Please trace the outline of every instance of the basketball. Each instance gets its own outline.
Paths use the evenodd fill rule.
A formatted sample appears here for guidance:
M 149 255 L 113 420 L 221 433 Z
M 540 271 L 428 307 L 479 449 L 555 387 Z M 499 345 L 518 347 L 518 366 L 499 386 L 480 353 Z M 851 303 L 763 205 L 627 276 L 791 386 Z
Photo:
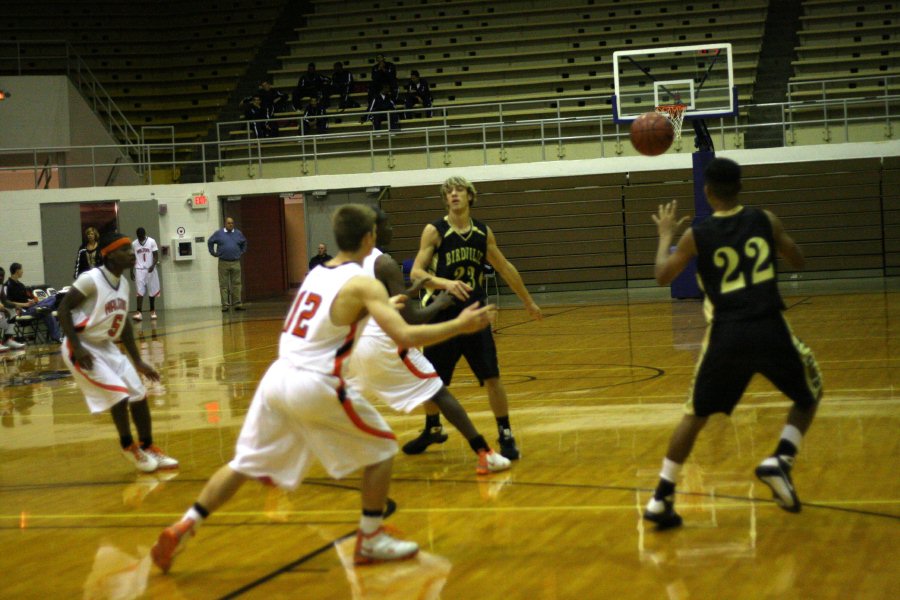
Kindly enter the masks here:
M 641 115 L 632 122 L 630 133 L 631 143 L 638 152 L 647 156 L 656 156 L 665 152 L 672 144 L 674 137 L 674 130 L 673 126 L 666 117 L 656 112 L 648 112 Z

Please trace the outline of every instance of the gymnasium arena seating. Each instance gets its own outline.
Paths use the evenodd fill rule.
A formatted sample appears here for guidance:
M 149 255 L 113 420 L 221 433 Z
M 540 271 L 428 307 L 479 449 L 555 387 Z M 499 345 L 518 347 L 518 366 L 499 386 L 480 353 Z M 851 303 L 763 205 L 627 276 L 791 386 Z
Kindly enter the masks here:
M 617 0 L 494 0 L 490 2 L 424 0 L 415 4 L 402 0 L 347 5 L 331 0 L 318 0 L 305 28 L 298 30 L 298 39 L 290 44 L 291 55 L 282 57 L 283 68 L 273 73 L 275 87 L 289 92 L 310 61 L 316 63 L 319 70 L 328 73 L 337 59 L 353 72 L 360 87 L 355 99 L 365 106 L 369 72 L 378 52 L 397 65 L 401 87 L 414 67 L 431 83 L 435 109 L 433 118 L 403 120 L 403 128 L 442 125 L 442 109 L 447 109 L 446 123 L 456 125 L 497 121 L 497 107 L 483 104 L 534 100 L 527 105 L 503 106 L 504 123 L 557 116 L 556 100 L 562 117 L 611 114 L 608 100 L 612 93 L 612 52 L 621 49 L 730 41 L 735 48 L 735 73 L 743 101 L 748 101 L 756 74 L 760 41 L 765 19 L 767 0 L 703 0 L 677 5 L 660 0 L 635 0 L 626 4 Z M 370 124 L 360 124 L 361 110 L 331 113 L 330 133 L 368 131 Z M 246 131 L 235 127 L 233 137 L 246 137 Z M 568 103 L 566 99 L 592 97 Z
M 677 198 L 684 214 L 693 213 L 693 183 L 690 169 L 623 174 L 500 181 L 477 183 L 478 199 L 474 215 L 491 226 L 504 253 L 518 268 L 531 291 L 625 287 L 629 281 L 652 279 L 658 232 L 651 218 L 659 204 Z M 880 276 L 886 267 L 900 273 L 900 210 L 888 209 L 900 199 L 900 159 L 886 159 L 883 168 L 879 158 L 745 166 L 744 203 L 772 209 L 803 248 L 807 261 L 803 277 L 853 272 Z M 390 198 L 381 205 L 394 222 L 393 256 L 399 261 L 415 257 L 423 226 L 444 215 L 436 186 L 391 188 Z M 784 263 L 778 266 L 789 278 L 791 269 Z M 886 209 L 882 216 L 882 184 Z
M 85 61 L 123 113 L 139 132 L 142 126 L 173 126 L 175 142 L 192 142 L 202 139 L 214 122 L 259 45 L 265 38 L 284 4 L 284 0 L 224 0 L 195 4 L 169 0 L 153 2 L 121 2 L 108 0 L 88 3 L 65 2 L 15 3 L 4 6 L 0 34 L 4 41 L 67 40 Z M 23 74 L 41 73 L 45 67 L 40 57 L 47 52 L 39 46 L 23 44 Z M 172 141 L 171 131 L 147 130 L 145 140 L 152 142 Z M 9 72 L 9 63 L 4 63 L 4 72 Z
M 794 74 L 791 81 L 789 98 L 793 100 L 822 100 L 824 87 L 829 99 L 847 98 L 857 100 L 900 93 L 900 7 L 896 2 L 863 0 L 804 0 L 799 35 L 800 44 L 796 49 L 797 58 L 792 63 Z M 874 102 L 849 105 L 850 116 L 885 113 L 883 104 Z M 798 110 L 799 115 L 815 113 L 816 109 Z

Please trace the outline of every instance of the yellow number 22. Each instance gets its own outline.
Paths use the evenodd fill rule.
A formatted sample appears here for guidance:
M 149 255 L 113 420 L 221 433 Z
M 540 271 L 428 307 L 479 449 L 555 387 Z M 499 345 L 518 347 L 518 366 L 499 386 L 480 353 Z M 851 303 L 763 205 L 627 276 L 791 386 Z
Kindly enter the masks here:
M 735 249 L 724 245 L 714 252 L 714 265 L 725 270 L 721 286 L 721 294 L 727 294 L 745 288 L 747 284 L 743 273 L 739 269 L 741 258 Z M 774 278 L 774 265 L 769 261 L 770 247 L 763 237 L 753 237 L 746 241 L 743 249 L 744 255 L 750 259 L 755 259 L 751 278 L 752 284 L 757 284 Z

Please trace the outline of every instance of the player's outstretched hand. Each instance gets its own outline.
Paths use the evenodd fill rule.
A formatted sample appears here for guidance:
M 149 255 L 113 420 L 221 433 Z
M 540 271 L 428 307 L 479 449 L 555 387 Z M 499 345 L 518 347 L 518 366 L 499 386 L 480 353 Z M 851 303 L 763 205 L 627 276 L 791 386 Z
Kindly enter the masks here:
M 676 218 L 677 208 L 677 200 L 674 200 L 664 205 L 659 205 L 657 214 L 651 217 L 656 224 L 658 229 L 659 236 L 674 236 L 678 229 L 691 217 L 687 216 L 678 219 Z
M 406 294 L 400 294 L 390 297 L 389 301 L 392 306 L 398 311 L 402 310 L 405 306 L 406 302 L 408 298 Z
M 160 376 L 158 372 L 151 366 L 142 360 L 140 360 L 135 363 L 135 367 L 138 371 L 149 379 L 153 381 L 160 381 Z
M 533 319 L 538 320 L 542 320 L 543 316 L 540 307 L 532 301 L 525 304 L 525 308 L 528 313 Z
M 474 333 L 488 327 L 495 319 L 497 310 L 495 305 L 489 305 L 479 308 L 478 303 L 469 306 L 464 309 L 457 318 L 460 328 L 460 333 Z

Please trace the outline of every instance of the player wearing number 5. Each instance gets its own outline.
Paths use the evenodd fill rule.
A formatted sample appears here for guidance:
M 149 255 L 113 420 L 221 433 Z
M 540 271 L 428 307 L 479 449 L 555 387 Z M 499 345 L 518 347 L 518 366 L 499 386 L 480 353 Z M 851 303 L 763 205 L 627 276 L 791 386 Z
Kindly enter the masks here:
M 483 223 L 472 218 L 470 212 L 476 200 L 476 188 L 464 177 L 454 176 L 445 181 L 441 188 L 441 196 L 448 212 L 447 216 L 425 227 L 411 273 L 412 278 L 432 277 L 426 285 L 431 293 L 444 289 L 458 300 L 456 304 L 439 313 L 434 322 L 452 319 L 467 305 L 486 301 L 484 282 L 484 264 L 489 263 L 520 298 L 531 318 L 541 320 L 541 310 L 531 297 L 519 273 L 498 248 L 493 231 Z M 445 384 L 449 387 L 456 364 L 463 355 L 481 384 L 487 387 L 489 402 L 497 423 L 501 455 L 513 461 L 520 457 L 510 426 L 507 395 L 500 378 L 496 348 L 490 328 L 468 336 L 461 336 L 425 349 L 425 354 Z M 421 454 L 431 443 L 443 443 L 447 438 L 440 424 L 438 408 L 426 402 L 426 423 L 421 435 L 402 447 L 407 454 Z M 431 298 L 429 294 L 425 299 L 426 304 Z
M 151 418 L 145 388 L 138 373 L 158 382 L 159 374 L 141 359 L 128 315 L 129 283 L 123 272 L 135 265 L 135 256 L 130 239 L 116 232 L 102 235 L 99 246 L 104 265 L 82 273 L 74 283 L 58 308 L 58 317 L 65 336 L 62 352 L 63 360 L 81 390 L 92 414 L 109 411 L 119 435 L 123 454 L 139 471 L 151 472 L 157 469 L 173 469 L 178 467 L 178 462 L 164 453 L 153 443 Z M 137 430 L 139 443 L 134 441 L 131 431 L 129 412 Z M 120 338 L 134 365 L 115 344 Z
M 791 331 L 782 314 L 785 307 L 778 289 L 775 262 L 776 251 L 795 269 L 804 266 L 803 254 L 773 213 L 740 204 L 741 174 L 738 163 L 717 157 L 706 167 L 704 192 L 714 212 L 712 216 L 685 231 L 673 253 L 668 252 L 677 229 L 687 218 L 677 219 L 675 201 L 660 207 L 654 218 L 660 236 L 654 275 L 661 286 L 670 283 L 695 256 L 709 323 L 684 416 L 671 438 L 657 488 L 643 516 L 661 529 L 678 526 L 683 521 L 674 509 L 674 490 L 679 472 L 709 416 L 719 412 L 731 415 L 755 372 L 763 375 L 794 402 L 775 451 L 755 468 L 757 477 L 771 488 L 776 504 L 790 512 L 799 512 L 802 507 L 792 482 L 791 471 L 803 437 L 812 422 L 822 393 L 821 375 L 813 354 Z

